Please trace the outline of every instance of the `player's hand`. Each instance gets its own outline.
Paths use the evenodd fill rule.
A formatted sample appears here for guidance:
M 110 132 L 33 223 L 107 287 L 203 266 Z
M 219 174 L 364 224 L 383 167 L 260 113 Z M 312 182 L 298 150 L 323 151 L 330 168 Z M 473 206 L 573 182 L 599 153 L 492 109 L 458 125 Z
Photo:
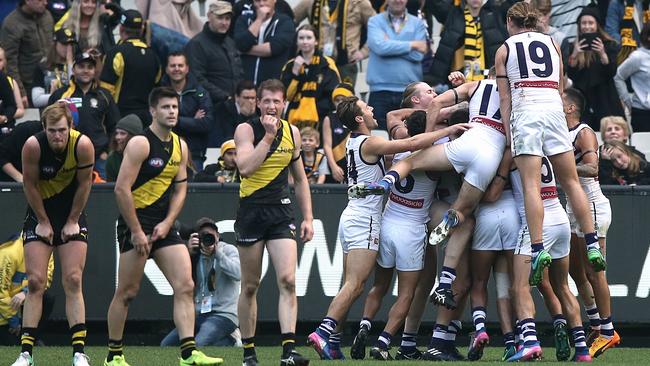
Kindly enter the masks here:
M 49 222 L 43 223 L 39 222 L 36 227 L 35 229 L 35 233 L 36 235 L 44 240 L 46 240 L 48 244 L 51 244 L 53 240 L 53 235 L 54 235 L 52 227 L 50 223 Z
M 135 233 L 131 233 L 131 242 L 133 246 L 138 254 L 144 256 L 148 258 L 151 247 L 149 240 L 143 231 Z
M 26 296 L 25 292 L 21 291 L 15 295 L 11 298 L 10 305 L 13 310 L 18 311 L 24 302 Z
M 303 243 L 309 242 L 313 237 L 314 233 L 313 226 L 313 221 L 311 220 L 303 220 L 300 227 L 300 238 Z
M 331 168 L 332 178 L 338 182 L 343 182 L 344 178 L 344 172 L 342 168 L 337 165 L 335 165 Z
M 72 238 L 80 234 L 80 228 L 78 222 L 66 222 L 66 223 L 63 227 L 61 233 L 61 238 L 64 243 L 68 241 Z
M 261 122 L 266 132 L 266 134 L 271 135 L 272 135 L 274 138 L 277 133 L 279 122 L 278 118 L 274 116 L 270 115 L 264 115 L 261 120 Z
M 200 246 L 199 239 L 199 234 L 197 233 L 191 233 L 189 241 L 188 239 L 187 245 L 188 249 L 192 254 L 197 252 L 200 248 L 198 247 Z
M 459 135 L 473 127 L 468 123 L 459 123 L 446 128 L 444 129 L 448 131 L 448 135 Z
M 466 81 L 465 75 L 461 72 L 457 71 L 453 71 L 453 72 L 449 74 L 448 79 L 454 88 L 465 83 Z
M 151 237 L 151 241 L 152 243 L 156 241 L 164 238 L 168 235 L 169 231 L 171 228 L 171 224 L 167 223 L 166 221 L 162 221 L 154 227 Z

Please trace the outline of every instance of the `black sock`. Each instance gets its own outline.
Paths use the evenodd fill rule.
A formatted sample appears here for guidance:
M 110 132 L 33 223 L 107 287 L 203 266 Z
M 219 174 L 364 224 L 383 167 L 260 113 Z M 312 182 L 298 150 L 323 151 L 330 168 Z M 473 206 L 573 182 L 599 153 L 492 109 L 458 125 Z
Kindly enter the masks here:
M 79 323 L 70 328 L 70 332 L 72 333 L 72 337 L 73 357 L 75 353 L 84 353 L 84 349 L 87 332 L 86 325 L 83 323 Z
M 38 329 L 34 328 L 22 327 L 21 344 L 21 352 L 28 352 L 31 357 L 33 349 L 36 338 L 36 333 Z
M 193 336 L 191 337 L 187 337 L 185 338 L 180 340 L 181 356 L 183 359 L 187 359 L 191 356 L 193 351 L 196 350 L 196 343 L 194 338 Z
M 109 350 L 107 358 L 107 361 L 110 362 L 113 360 L 114 356 L 122 356 L 123 354 L 123 343 L 122 339 L 116 340 L 109 339 L 108 344 L 108 348 Z
M 242 340 L 244 354 L 244 358 L 253 357 L 257 356 L 256 355 L 255 348 L 254 337 L 252 337 L 243 339 Z
M 287 358 L 295 348 L 295 334 L 293 333 L 284 333 L 280 336 L 282 336 L 282 346 L 283 350 L 282 354 L 282 358 Z

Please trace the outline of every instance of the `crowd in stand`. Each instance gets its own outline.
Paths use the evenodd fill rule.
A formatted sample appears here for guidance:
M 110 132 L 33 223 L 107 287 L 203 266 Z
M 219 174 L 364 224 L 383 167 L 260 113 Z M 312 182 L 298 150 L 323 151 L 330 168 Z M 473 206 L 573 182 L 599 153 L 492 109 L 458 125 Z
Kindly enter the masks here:
M 236 182 L 240 179 L 235 166 L 233 134 L 237 125 L 258 114 L 256 88 L 265 79 L 280 79 L 285 86 L 287 104 L 282 117 L 303 130 L 303 161 L 311 183 L 344 183 L 346 172 L 344 146 L 349 133 L 334 113 L 338 98 L 354 94 L 358 76 L 365 76 L 369 90 L 368 99 L 381 128 L 387 130 L 387 114 L 402 107 L 402 95 L 409 83 L 427 81 L 438 94 L 449 88 L 448 73 L 461 70 L 468 81 L 482 80 L 494 63 L 496 51 L 506 39 L 505 12 L 516 0 L 303 0 L 289 4 L 284 0 L 208 1 L 205 25 L 191 6 L 192 0 L 168 2 L 153 0 L 136 0 L 137 9 L 123 9 L 118 0 L 6 0 L 0 8 L 0 141 L 1 181 L 22 181 L 20 148 L 26 139 L 41 127 L 39 123 L 17 123 L 29 108 L 42 108 L 63 99 L 74 109 L 75 128 L 92 139 L 96 151 L 95 182 L 114 181 L 126 142 L 152 123 L 146 98 L 155 85 L 172 86 L 181 97 L 180 120 L 174 131 L 188 143 L 195 182 Z M 604 135 L 601 153 L 601 182 L 615 184 L 644 184 L 648 181 L 645 155 L 631 146 L 631 132 L 650 132 L 650 40 L 648 0 L 571 1 L 529 0 L 542 16 L 539 31 L 550 35 L 561 46 L 566 81 L 585 95 L 584 121 Z M 219 162 L 205 166 L 207 148 L 221 149 Z M 432 26 L 433 18 L 443 26 L 439 36 Z M 608 129 L 611 125 L 621 129 L 614 139 Z M 362 62 L 367 59 L 367 68 L 360 74 Z

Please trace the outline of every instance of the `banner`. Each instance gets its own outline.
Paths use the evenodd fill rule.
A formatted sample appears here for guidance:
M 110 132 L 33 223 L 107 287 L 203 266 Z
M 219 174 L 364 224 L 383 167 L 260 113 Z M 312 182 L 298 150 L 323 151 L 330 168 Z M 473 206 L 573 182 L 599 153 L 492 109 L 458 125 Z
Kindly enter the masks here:
M 650 227 L 647 216 L 650 205 L 650 187 L 608 187 L 603 190 L 612 203 L 613 221 L 609 231 L 607 247 L 608 275 L 612 299 L 613 316 L 617 322 L 650 323 L 650 314 L 647 310 L 650 291 Z M 298 245 L 296 284 L 299 305 L 298 320 L 318 321 L 324 316 L 331 300 L 339 290 L 341 283 L 343 254 L 337 239 L 339 217 L 347 202 L 346 188 L 338 185 L 325 185 L 311 188 L 315 235 L 311 242 Z M 94 185 L 86 210 L 89 233 L 88 255 L 84 275 L 84 293 L 88 321 L 105 321 L 108 307 L 113 295 L 117 278 L 116 271 L 119 252 L 116 243 L 115 225 L 118 214 L 112 185 Z M 224 241 L 234 243 L 233 226 L 238 204 L 238 185 L 202 184 L 191 184 L 180 220 L 191 225 L 200 217 L 207 216 L 216 220 Z M 154 262 L 149 260 L 146 267 L 139 294 L 130 306 L 129 319 L 150 320 L 170 320 L 172 316 L 172 289 Z M 5 184 L 0 187 L 0 206 L 5 214 L 0 223 L 0 239 L 21 230 L 26 207 L 26 202 L 20 184 Z M 272 264 L 266 254 L 263 261 L 262 284 L 258 294 L 258 313 L 260 321 L 277 321 L 277 304 L 278 292 Z M 53 288 L 57 300 L 52 319 L 65 319 L 64 295 L 57 266 Z M 391 294 L 386 297 L 377 319 L 385 319 L 388 310 L 394 301 L 397 287 L 393 285 Z M 360 319 L 365 295 L 352 308 L 349 320 Z M 537 295 L 538 319 L 544 319 L 543 304 Z M 434 320 L 435 311 L 428 309 L 424 320 Z M 300 212 L 294 199 L 294 209 L 299 227 Z M 494 292 L 490 291 L 490 307 L 494 309 Z M 496 320 L 496 311 L 490 311 L 490 320 Z M 371 287 L 372 276 L 366 285 Z

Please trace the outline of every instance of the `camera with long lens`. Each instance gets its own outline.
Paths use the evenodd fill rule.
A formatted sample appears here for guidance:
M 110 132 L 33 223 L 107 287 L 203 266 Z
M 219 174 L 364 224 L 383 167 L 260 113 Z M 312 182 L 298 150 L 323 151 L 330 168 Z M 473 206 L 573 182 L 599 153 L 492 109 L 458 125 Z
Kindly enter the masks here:
M 216 243 L 216 239 L 215 235 L 206 232 L 199 235 L 199 242 L 202 247 L 206 248 L 211 246 L 215 244 Z

